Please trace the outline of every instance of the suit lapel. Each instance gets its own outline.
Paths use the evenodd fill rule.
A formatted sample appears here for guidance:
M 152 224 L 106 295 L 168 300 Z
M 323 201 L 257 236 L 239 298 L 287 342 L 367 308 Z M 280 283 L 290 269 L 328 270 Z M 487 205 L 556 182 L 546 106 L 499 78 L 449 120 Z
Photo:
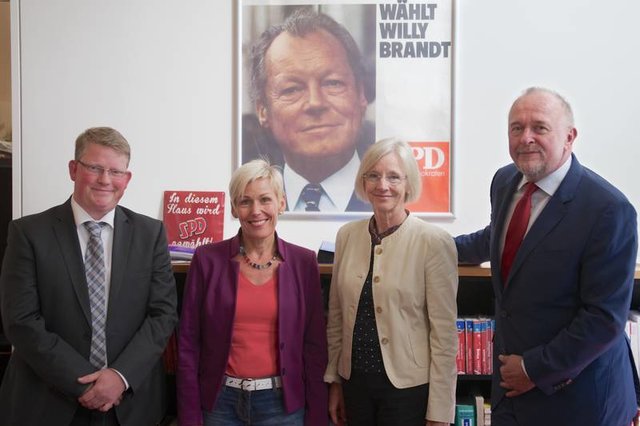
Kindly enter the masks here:
M 570 201 L 574 198 L 578 184 L 582 175 L 582 167 L 574 156 L 572 156 L 572 163 L 569 171 L 555 193 L 549 200 L 547 204 L 525 237 L 517 253 L 510 271 L 510 277 L 517 272 L 528 256 L 532 251 L 544 238 L 564 217 L 568 210 Z
M 123 276 L 127 266 L 127 262 L 130 256 L 131 242 L 133 235 L 129 219 L 124 211 L 120 207 L 116 207 L 114 219 L 114 231 L 112 253 L 111 278 L 109 300 L 116 300 L 118 294 L 122 287 L 123 280 Z M 109 303 L 110 310 L 116 305 Z
M 59 245 L 73 287 L 84 315 L 88 323 L 91 324 L 91 316 L 90 312 L 88 290 L 84 268 L 84 263 L 78 238 L 77 229 L 71 206 L 70 199 L 58 208 L 55 213 L 57 219 L 53 226 L 53 230 Z

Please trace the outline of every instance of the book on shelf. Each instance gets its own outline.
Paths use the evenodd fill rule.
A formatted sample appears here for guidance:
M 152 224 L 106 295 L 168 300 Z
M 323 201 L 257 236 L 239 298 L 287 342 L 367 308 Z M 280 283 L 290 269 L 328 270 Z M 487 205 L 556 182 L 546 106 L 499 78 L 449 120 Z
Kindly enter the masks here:
M 483 395 L 474 395 L 475 408 L 475 412 L 476 426 L 485 426 L 485 403 Z
M 455 425 L 468 426 L 490 426 L 491 409 L 489 404 L 482 394 L 474 394 L 461 397 L 457 400 L 455 415 Z
M 177 260 L 190 260 L 196 248 L 202 245 L 222 240 L 224 221 L 224 205 L 225 193 L 220 191 L 164 191 L 163 202 L 163 221 L 165 226 L 169 248 L 172 259 Z
M 456 326 L 458 338 L 458 350 L 456 358 L 456 363 L 458 374 L 483 375 L 487 375 L 492 374 L 493 368 L 492 358 L 493 354 L 493 333 L 495 329 L 495 323 L 494 319 L 485 317 L 478 317 L 474 318 L 458 318 L 456 321 Z
M 458 349 L 456 355 L 456 366 L 458 374 L 466 374 L 466 365 L 465 347 L 466 349 L 465 340 L 465 320 L 459 317 L 456 321 L 456 325 L 458 341 Z
M 482 358 L 486 354 L 486 350 L 483 349 L 484 338 L 483 333 L 487 334 L 486 333 L 486 327 L 484 327 L 484 323 L 478 318 L 472 320 L 472 329 L 473 335 L 472 339 L 473 367 L 472 374 L 478 375 L 483 374 L 483 364 L 487 365 Z
M 458 403 L 455 407 L 455 426 L 476 426 L 474 406 L 469 404 Z
M 483 410 L 484 426 L 491 426 L 491 405 L 490 403 L 485 401 L 484 403 Z
M 630 348 L 634 359 L 634 363 L 636 371 L 640 371 L 640 312 L 632 309 L 629 313 L 627 322 L 625 327 L 625 331 L 629 339 Z
M 473 361 L 474 357 L 473 346 L 473 318 L 465 318 L 465 355 L 465 374 L 473 374 Z

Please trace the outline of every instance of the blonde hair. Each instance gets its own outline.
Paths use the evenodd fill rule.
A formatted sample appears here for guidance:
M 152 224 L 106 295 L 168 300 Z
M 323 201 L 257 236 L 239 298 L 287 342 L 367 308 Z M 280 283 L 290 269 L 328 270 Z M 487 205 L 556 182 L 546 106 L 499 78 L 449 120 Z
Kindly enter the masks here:
M 230 202 L 233 207 L 237 207 L 236 203 L 244 193 L 247 186 L 252 182 L 258 179 L 268 179 L 279 201 L 284 198 L 284 187 L 282 175 L 277 166 L 272 165 L 267 161 L 263 159 L 255 159 L 244 164 L 233 172 L 229 185 L 229 190 Z
M 120 132 L 110 127 L 93 127 L 87 129 L 77 137 L 75 144 L 75 161 L 80 160 L 86 150 L 88 145 L 92 143 L 110 148 L 126 156 L 128 165 L 131 153 L 129 143 Z
M 355 192 L 358 198 L 364 201 L 368 201 L 365 187 L 364 174 L 370 171 L 378 162 L 383 157 L 392 153 L 396 154 L 400 160 L 401 166 L 407 178 L 407 188 L 404 202 L 411 202 L 416 200 L 420 197 L 422 186 L 422 182 L 417 163 L 413 155 L 412 149 L 407 142 L 396 138 L 387 138 L 379 141 L 370 146 L 365 153 L 361 161 L 355 181 Z

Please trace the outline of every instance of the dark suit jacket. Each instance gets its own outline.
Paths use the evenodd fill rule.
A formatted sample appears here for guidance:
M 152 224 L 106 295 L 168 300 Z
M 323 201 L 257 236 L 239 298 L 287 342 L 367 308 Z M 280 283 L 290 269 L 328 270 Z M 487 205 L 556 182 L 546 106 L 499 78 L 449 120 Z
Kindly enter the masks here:
M 71 205 L 69 201 L 44 212 L 13 221 L 9 228 L 8 246 L 0 279 L 1 311 L 6 335 L 15 348 L 0 388 L 0 418 L 3 425 L 27 426 L 34 425 L 69 425 L 78 406 L 77 399 L 85 390 L 85 386 L 76 382 L 77 378 L 95 370 L 89 362 L 91 331 L 89 300 L 83 262 Z M 109 366 L 123 374 L 130 386 L 116 412 L 120 425 L 142 426 L 153 425 L 162 419 L 166 404 L 165 379 L 161 355 L 177 321 L 175 284 L 162 223 L 118 206 L 115 212 L 112 266 L 106 334 Z
M 492 402 L 495 407 L 504 396 L 505 390 L 500 387 L 498 354 L 516 354 L 524 356 L 525 369 L 537 388 L 513 399 L 514 409 L 523 425 L 579 425 L 617 426 L 628 425 L 636 410 L 635 394 L 628 346 L 624 331 L 631 299 L 637 250 L 636 212 L 624 195 L 595 173 L 580 165 L 574 155 L 570 170 L 526 236 L 516 256 L 505 287 L 500 275 L 500 239 L 510 201 L 522 176 L 512 164 L 497 171 L 491 186 L 491 224 L 483 230 L 456 238 L 460 262 L 477 263 L 490 260 L 492 267 L 492 281 L 496 298 L 496 334 L 494 340 L 494 374 L 492 390 Z
M 177 375 L 178 410 L 180 426 L 202 425 L 202 410 L 211 411 L 221 388 L 229 356 L 235 310 L 239 264 L 234 258 L 239 252 L 239 235 L 221 242 L 202 246 L 197 249 L 192 260 L 185 286 L 179 334 L 179 359 Z M 278 250 L 282 260 L 278 268 L 278 348 L 280 373 L 283 383 L 283 394 L 285 409 L 290 413 L 305 408 L 305 426 L 328 425 L 327 386 L 323 381 L 323 375 L 327 365 L 327 338 L 318 266 L 313 252 L 277 238 Z

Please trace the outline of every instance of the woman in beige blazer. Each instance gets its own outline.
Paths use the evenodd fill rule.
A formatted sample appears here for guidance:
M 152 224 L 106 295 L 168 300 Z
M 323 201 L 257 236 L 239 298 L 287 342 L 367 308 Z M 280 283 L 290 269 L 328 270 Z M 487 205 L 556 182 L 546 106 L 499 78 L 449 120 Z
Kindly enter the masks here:
M 410 214 L 404 205 L 419 198 L 421 187 L 420 174 L 410 146 L 405 142 L 395 139 L 384 139 L 370 147 L 362 160 L 355 186 L 357 196 L 372 203 L 374 213 L 372 218 L 347 223 L 338 231 L 330 296 L 328 326 L 329 361 L 324 380 L 330 384 L 329 408 L 332 421 L 338 425 L 390 425 L 443 426 L 454 422 L 456 375 L 455 359 L 457 347 L 456 327 L 457 255 L 454 241 L 448 233 Z

